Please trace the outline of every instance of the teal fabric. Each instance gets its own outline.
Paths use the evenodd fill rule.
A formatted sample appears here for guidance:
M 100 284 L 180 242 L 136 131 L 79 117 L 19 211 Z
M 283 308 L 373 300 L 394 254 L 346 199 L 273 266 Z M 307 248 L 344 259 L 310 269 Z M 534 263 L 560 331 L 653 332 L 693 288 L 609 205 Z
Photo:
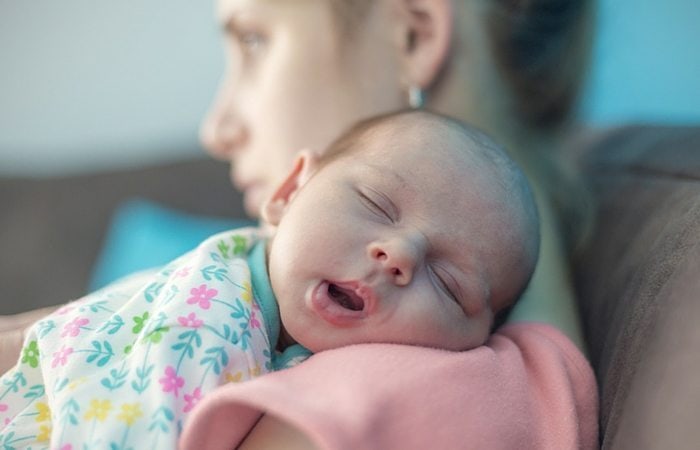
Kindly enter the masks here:
M 122 277 L 137 271 L 161 266 L 194 248 L 209 236 L 225 230 L 255 224 L 247 220 L 238 220 L 194 215 L 168 208 L 150 201 L 139 199 L 133 199 L 123 204 L 116 210 L 107 233 L 103 246 L 93 270 L 88 291 L 94 291 Z
M 265 240 L 260 240 L 249 253 L 247 261 L 251 272 L 252 288 L 256 298 L 259 300 L 259 304 L 264 318 L 267 333 L 272 344 L 278 342 L 280 331 L 280 317 L 278 305 L 271 286 L 266 265 Z
M 266 247 L 266 241 L 261 239 L 250 252 L 247 259 L 251 274 L 253 292 L 259 301 L 267 332 L 273 347 L 278 340 L 281 330 L 281 322 L 278 304 L 273 292 L 268 274 L 265 247 Z M 280 370 L 288 367 L 292 359 L 311 356 L 311 351 L 298 344 L 287 347 L 283 352 L 275 352 L 272 356 L 273 370 Z

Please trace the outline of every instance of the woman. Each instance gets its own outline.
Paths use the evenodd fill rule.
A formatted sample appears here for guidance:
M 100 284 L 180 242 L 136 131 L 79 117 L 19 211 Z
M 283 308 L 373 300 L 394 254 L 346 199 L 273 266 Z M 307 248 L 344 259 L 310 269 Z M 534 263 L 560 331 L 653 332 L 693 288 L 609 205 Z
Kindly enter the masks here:
M 579 346 L 581 342 L 564 255 L 565 239 L 576 238 L 562 233 L 569 226 L 560 209 L 572 200 L 558 197 L 569 182 L 556 164 L 555 152 L 570 123 L 569 116 L 586 65 L 588 0 L 490 1 L 441 1 L 301 0 L 292 2 L 219 0 L 216 11 L 225 36 L 228 65 L 219 93 L 202 128 L 202 141 L 214 157 L 231 163 L 232 184 L 244 192 L 246 209 L 253 218 L 273 185 L 284 176 L 297 151 L 307 147 L 321 152 L 332 139 L 358 119 L 407 107 L 410 93 L 424 98 L 425 107 L 476 125 L 496 137 L 525 168 L 536 188 L 543 221 L 542 263 L 529 294 L 540 303 L 551 299 L 553 304 L 529 305 L 514 313 L 518 319 L 534 318 L 556 324 Z
M 565 134 L 569 115 L 581 81 L 588 42 L 586 33 L 590 5 L 585 1 L 409 1 L 395 0 L 375 1 L 309 0 L 289 2 L 220 0 L 217 15 L 224 29 L 229 63 L 219 95 L 202 129 L 203 140 L 212 155 L 231 164 L 234 184 L 245 193 L 246 208 L 253 217 L 269 190 L 287 169 L 299 148 L 324 149 L 331 139 L 357 119 L 406 107 L 421 100 L 408 98 L 421 90 L 425 97 L 425 107 L 475 124 L 498 138 L 524 167 L 537 188 L 543 222 L 542 260 L 523 306 L 513 312 L 511 320 L 534 319 L 549 322 L 565 332 L 573 342 L 582 345 L 567 268 L 564 247 L 563 224 L 558 221 L 554 188 L 561 190 L 563 178 L 552 157 L 561 137 Z M 248 445 L 261 438 L 260 448 L 271 448 L 275 441 L 289 445 L 293 436 L 301 439 L 304 449 L 311 444 L 284 423 L 265 416 L 247 440 Z
M 202 139 L 213 156 L 231 163 L 233 184 L 244 192 L 247 212 L 257 217 L 260 204 L 287 169 L 297 151 L 305 147 L 320 151 L 342 130 L 361 118 L 402 108 L 418 105 L 475 124 L 496 137 L 524 167 L 535 187 L 543 226 L 540 263 L 526 297 L 511 315 L 510 321 L 538 320 L 554 325 L 582 349 L 582 344 L 566 262 L 566 244 L 572 240 L 565 210 L 568 180 L 555 160 L 555 151 L 568 130 L 569 114 L 577 94 L 586 58 L 589 2 L 582 0 L 488 1 L 412 0 L 300 0 L 290 1 L 256 0 L 218 0 L 217 15 L 225 34 L 228 65 L 220 92 L 202 128 Z M 269 414 L 260 420 L 243 443 L 247 448 L 314 448 L 310 435 Z M 6 333 L 19 333 L 12 326 Z M 16 345 L 8 339 L 3 345 Z

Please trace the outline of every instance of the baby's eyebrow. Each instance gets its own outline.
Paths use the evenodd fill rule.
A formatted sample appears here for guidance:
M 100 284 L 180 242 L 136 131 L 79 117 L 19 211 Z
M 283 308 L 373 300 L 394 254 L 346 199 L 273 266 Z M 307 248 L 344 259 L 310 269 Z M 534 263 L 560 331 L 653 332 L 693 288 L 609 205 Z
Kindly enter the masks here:
M 410 185 L 403 176 L 391 168 L 370 163 L 366 164 L 366 166 L 374 171 L 384 179 L 387 175 L 394 179 L 394 183 L 395 182 L 402 188 L 406 187 Z

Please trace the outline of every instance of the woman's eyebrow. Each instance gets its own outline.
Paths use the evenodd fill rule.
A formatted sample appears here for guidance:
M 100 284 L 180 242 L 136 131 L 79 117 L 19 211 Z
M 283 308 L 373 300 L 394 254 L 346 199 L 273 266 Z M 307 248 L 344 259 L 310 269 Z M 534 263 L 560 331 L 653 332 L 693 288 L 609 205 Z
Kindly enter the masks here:
M 220 29 L 221 33 L 226 34 L 237 34 L 238 28 L 235 16 L 229 15 L 224 21 L 220 22 Z

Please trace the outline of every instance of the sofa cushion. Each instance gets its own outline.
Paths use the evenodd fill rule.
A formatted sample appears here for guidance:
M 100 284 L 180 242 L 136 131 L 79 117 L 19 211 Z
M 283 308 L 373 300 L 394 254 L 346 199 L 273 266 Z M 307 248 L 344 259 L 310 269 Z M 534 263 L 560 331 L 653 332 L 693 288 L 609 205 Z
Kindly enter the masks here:
M 603 449 L 694 448 L 700 440 L 700 428 L 696 423 L 700 413 L 700 384 L 696 381 L 700 372 L 700 329 L 696 325 L 700 317 L 700 127 L 629 127 L 602 134 L 581 156 L 580 163 L 598 204 L 597 219 L 591 240 L 575 260 L 575 280 L 590 358 L 596 372 L 600 389 L 601 437 Z

